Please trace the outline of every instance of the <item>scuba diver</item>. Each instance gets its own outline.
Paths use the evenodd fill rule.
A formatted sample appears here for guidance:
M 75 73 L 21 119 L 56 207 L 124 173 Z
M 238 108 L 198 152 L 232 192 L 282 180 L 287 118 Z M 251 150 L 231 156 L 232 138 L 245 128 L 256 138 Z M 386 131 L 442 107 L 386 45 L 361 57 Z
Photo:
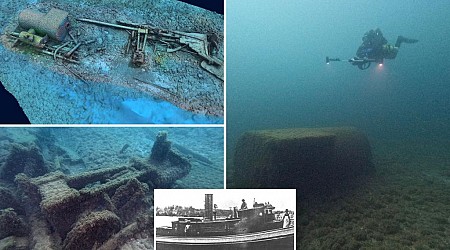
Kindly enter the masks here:
M 381 64 L 383 63 L 384 59 L 395 59 L 402 43 L 415 43 L 419 41 L 416 39 L 410 39 L 402 36 L 398 36 L 396 43 L 393 45 L 388 44 L 388 42 L 384 37 L 380 29 L 378 28 L 375 30 L 371 30 L 365 33 L 362 39 L 363 43 L 359 47 L 356 53 L 356 57 L 346 60 L 357 67 L 362 70 L 366 69 L 370 67 L 371 62 L 375 62 Z M 329 63 L 331 61 L 342 61 L 338 58 L 334 59 L 327 57 L 325 62 Z
M 394 46 L 389 44 L 383 36 L 382 31 L 378 28 L 374 31 L 373 29 L 365 33 L 362 39 L 363 42 L 358 49 L 356 54 L 357 58 L 354 59 L 371 59 L 378 63 L 382 63 L 384 59 L 395 59 L 402 43 L 415 43 L 419 41 L 415 39 L 410 39 L 402 36 L 398 36 L 397 40 Z M 370 65 L 370 61 L 368 66 L 360 63 L 353 64 L 358 66 L 361 69 L 365 69 L 364 66 L 369 67 Z

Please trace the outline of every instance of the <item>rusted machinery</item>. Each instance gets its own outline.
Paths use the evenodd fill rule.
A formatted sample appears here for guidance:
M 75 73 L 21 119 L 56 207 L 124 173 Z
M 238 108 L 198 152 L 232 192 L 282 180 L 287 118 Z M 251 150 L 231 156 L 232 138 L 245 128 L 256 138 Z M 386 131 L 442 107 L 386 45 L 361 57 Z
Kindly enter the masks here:
M 60 42 L 64 40 L 67 35 L 70 28 L 70 24 L 68 20 L 68 12 L 54 8 L 53 8 L 47 13 L 41 13 L 30 9 L 26 9 L 21 12 L 18 19 L 20 27 L 26 30 L 33 29 L 39 34 L 47 35 L 51 38 Z
M 55 60 L 60 59 L 64 61 L 77 64 L 79 63 L 79 59 L 78 55 L 75 51 L 82 45 L 90 44 L 96 41 L 94 40 L 87 41 L 75 43 L 74 41 L 68 41 L 64 43 L 60 44 L 49 44 L 48 41 L 49 40 L 47 35 L 43 36 L 43 37 L 36 35 L 34 30 L 30 29 L 29 31 L 23 31 L 19 33 L 17 32 L 12 32 L 8 35 L 16 39 L 13 46 L 16 46 L 17 43 L 20 42 L 30 45 L 36 48 L 38 52 L 47 55 L 54 57 Z
M 155 42 L 159 42 L 167 46 L 167 52 L 171 53 L 183 49 L 189 49 L 204 59 L 201 65 L 204 69 L 223 80 L 223 62 L 212 55 L 212 51 L 217 48 L 217 36 L 198 33 L 190 33 L 168 30 L 155 27 L 152 26 L 118 21 L 117 24 L 109 23 L 90 19 L 80 18 L 79 21 L 105 26 L 122 29 L 129 31 L 129 37 L 125 52 L 129 53 L 130 49 L 133 48 L 132 62 L 137 66 L 141 66 L 146 63 L 145 54 L 145 48 L 147 40 Z
M 145 24 L 138 24 L 119 21 L 115 24 L 89 19 L 80 18 L 79 21 L 125 30 L 128 32 L 129 36 L 125 51 L 125 54 L 132 52 L 132 63 L 137 67 L 143 67 L 147 62 L 145 49 L 148 42 L 160 43 L 167 47 L 166 52 L 171 53 L 181 50 L 186 50 L 199 56 L 202 58 L 201 67 L 222 80 L 224 79 L 223 61 L 213 55 L 218 48 L 218 37 L 214 34 L 190 33 L 164 29 Z M 95 40 L 81 42 L 74 38 L 69 32 L 71 26 L 68 19 L 68 12 L 54 8 L 47 13 L 42 13 L 34 10 L 26 9 L 21 12 L 18 19 L 20 28 L 18 32 L 10 32 L 8 35 L 16 39 L 13 45 L 14 46 L 19 42 L 33 46 L 37 52 L 52 56 L 55 60 L 58 59 L 73 63 L 79 63 L 79 59 L 76 52 L 80 46 L 94 42 Z M 68 35 L 72 39 L 65 39 Z
M 20 42 L 33 46 L 39 52 L 51 56 L 55 59 L 61 59 L 67 62 L 75 63 L 79 63 L 79 59 L 76 50 L 82 45 L 94 42 L 96 40 L 81 42 L 70 40 L 62 43 L 69 34 L 69 30 L 71 26 L 68 19 L 68 12 L 54 8 L 53 8 L 47 13 L 43 13 L 28 9 L 23 10 L 19 15 L 19 27 L 25 31 L 11 32 L 8 35 L 16 39 L 13 46 Z
M 20 41 L 38 48 L 44 48 L 46 43 L 48 42 L 48 35 L 42 36 L 40 36 L 36 35 L 36 33 L 34 29 L 30 29 L 27 31 L 23 31 L 19 33 L 18 32 L 14 32 L 10 33 L 10 35 L 16 37 Z

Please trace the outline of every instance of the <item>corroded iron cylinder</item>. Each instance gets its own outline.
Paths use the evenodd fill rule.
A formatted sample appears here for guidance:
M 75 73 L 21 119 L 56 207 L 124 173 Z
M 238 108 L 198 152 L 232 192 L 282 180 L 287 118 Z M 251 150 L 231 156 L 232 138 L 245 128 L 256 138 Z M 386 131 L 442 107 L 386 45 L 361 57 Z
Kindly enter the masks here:
M 68 19 L 68 12 L 53 8 L 47 13 L 41 13 L 30 9 L 26 9 L 22 11 L 19 15 L 19 26 L 26 30 L 30 29 L 34 29 L 37 33 L 43 35 L 47 35 L 51 38 L 58 41 L 63 41 L 68 33 L 70 26 Z

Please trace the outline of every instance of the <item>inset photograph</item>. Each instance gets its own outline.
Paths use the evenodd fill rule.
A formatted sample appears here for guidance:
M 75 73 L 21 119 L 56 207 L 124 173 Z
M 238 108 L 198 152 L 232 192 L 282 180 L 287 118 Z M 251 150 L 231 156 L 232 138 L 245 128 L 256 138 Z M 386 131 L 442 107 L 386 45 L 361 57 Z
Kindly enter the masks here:
M 223 170 L 223 128 L 121 128 L 82 127 L 72 128 L 0 128 L 0 249 L 153 249 L 153 204 L 154 188 L 223 188 L 224 175 Z
M 13 95 L 31 123 L 38 124 L 222 124 L 224 113 L 224 27 L 223 0 L 210 5 L 203 3 L 200 7 L 177 0 L 162 1 L 156 0 L 121 1 L 113 0 L 91 1 L 81 0 L 67 1 L 55 0 L 19 1 L 5 0 L 0 3 L 0 56 L 2 63 L 0 70 L 0 81 L 8 92 Z
M 294 249 L 294 241 L 296 205 L 296 189 L 229 189 L 213 190 L 199 189 L 195 190 L 189 189 L 155 189 L 155 233 L 156 249 L 160 250 L 193 249 L 273 249 L 281 250 L 286 249 Z

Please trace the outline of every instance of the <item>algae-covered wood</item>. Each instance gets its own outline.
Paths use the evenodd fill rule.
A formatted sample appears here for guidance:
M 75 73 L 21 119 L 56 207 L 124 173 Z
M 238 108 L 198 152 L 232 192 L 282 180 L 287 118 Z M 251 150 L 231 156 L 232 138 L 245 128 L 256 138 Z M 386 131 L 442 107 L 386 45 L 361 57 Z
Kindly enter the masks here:
M 337 128 L 300 128 L 253 131 L 245 133 L 237 143 L 234 160 L 232 183 L 231 187 L 238 188 L 256 187 L 261 188 L 296 188 L 299 195 L 307 193 L 332 188 L 336 185 L 342 183 L 349 177 L 357 175 L 372 169 L 370 145 L 365 135 L 355 128 L 347 127 L 339 127 Z

